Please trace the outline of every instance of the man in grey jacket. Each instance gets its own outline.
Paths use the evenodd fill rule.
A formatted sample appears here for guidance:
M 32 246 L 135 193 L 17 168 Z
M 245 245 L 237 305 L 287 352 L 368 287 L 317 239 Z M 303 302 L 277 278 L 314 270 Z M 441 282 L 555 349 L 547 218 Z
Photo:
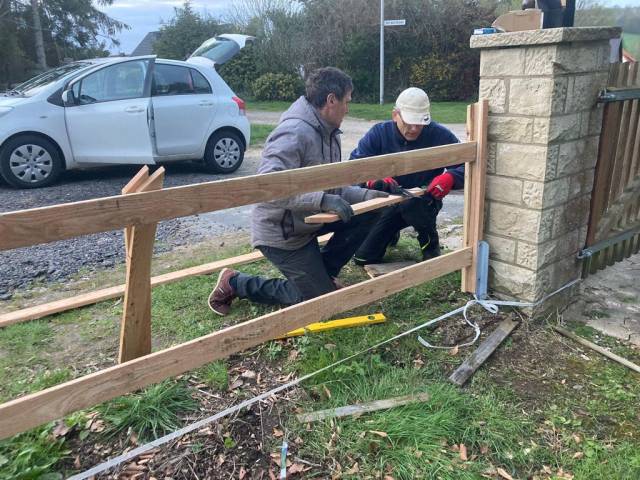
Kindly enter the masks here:
M 222 270 L 208 300 L 209 307 L 219 315 L 227 315 L 235 298 L 246 298 L 260 303 L 290 305 L 336 290 L 336 279 L 341 269 L 351 258 L 378 218 L 378 211 L 355 216 L 350 205 L 378 197 L 386 197 L 389 193 L 352 186 L 348 186 L 325 191 L 305 193 L 284 199 L 258 204 L 252 212 L 252 246 L 260 250 L 284 275 L 287 279 L 254 276 L 227 269 Z M 281 118 L 279 124 L 267 139 L 258 171 L 261 174 L 341 161 L 340 125 L 347 113 L 353 87 L 350 77 L 336 68 L 329 67 L 315 70 L 306 81 L 306 94 L 293 103 Z M 337 213 L 342 221 L 323 225 L 305 224 L 304 218 L 315 213 L 329 211 Z M 316 237 L 329 232 L 335 233 L 326 245 L 320 248 Z

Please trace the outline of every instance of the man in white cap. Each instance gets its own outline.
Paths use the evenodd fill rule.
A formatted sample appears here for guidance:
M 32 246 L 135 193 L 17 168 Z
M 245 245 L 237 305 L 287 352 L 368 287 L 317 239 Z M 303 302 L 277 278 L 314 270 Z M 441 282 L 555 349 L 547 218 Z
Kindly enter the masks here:
M 353 260 L 359 265 L 381 262 L 388 246 L 397 242 L 400 230 L 411 225 L 416 230 L 423 260 L 431 259 L 440 255 L 439 237 L 436 227 L 436 218 L 442 206 L 442 199 L 454 188 L 462 188 L 464 184 L 464 164 L 446 168 L 441 168 L 404 175 L 368 181 L 364 186 L 396 194 L 403 189 L 418 187 L 426 188 L 428 193 L 420 197 L 412 198 L 386 209 L 356 252 Z M 458 138 L 447 128 L 431 120 L 429 98 L 423 90 L 413 87 L 405 90 L 399 95 L 392 113 L 392 120 L 374 125 L 360 141 L 356 149 L 351 153 L 350 158 L 355 159 L 455 143 L 459 142 Z

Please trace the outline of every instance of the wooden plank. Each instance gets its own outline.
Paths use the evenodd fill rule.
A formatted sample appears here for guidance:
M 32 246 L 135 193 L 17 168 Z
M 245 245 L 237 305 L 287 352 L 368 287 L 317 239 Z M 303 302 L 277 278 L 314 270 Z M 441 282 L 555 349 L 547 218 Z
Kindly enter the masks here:
M 626 141 L 628 136 L 630 107 L 630 101 L 616 102 L 622 104 L 622 111 L 618 126 L 619 133 L 615 151 L 615 157 L 613 167 L 612 177 L 614 181 L 611 185 L 609 193 L 609 204 L 613 203 L 621 194 L 627 179 L 624 176 L 624 152 Z M 629 68 L 623 63 L 621 74 L 618 80 L 621 86 L 626 87 L 629 73 Z
M 0 315 L 0 328 L 13 324 L 41 318 L 65 311 L 97 303 L 102 301 L 124 296 L 125 284 L 123 284 L 88 293 L 11 312 Z M 260 251 L 250 253 L 208 263 L 201 265 L 159 275 L 151 278 L 151 287 L 175 282 L 189 277 L 210 274 L 229 267 L 235 267 L 257 261 L 265 258 Z M 333 234 L 330 233 L 317 238 L 320 244 L 326 243 Z
M 472 180 L 473 187 L 470 196 L 470 207 L 474 213 L 473 214 L 470 222 L 467 226 L 469 229 L 466 246 L 473 248 L 473 256 L 474 260 L 471 265 L 461 273 L 465 279 L 463 286 L 463 291 L 470 292 L 475 292 L 476 286 L 476 274 L 478 243 L 483 239 L 484 221 L 484 210 L 487 158 L 487 139 L 488 117 L 488 100 L 481 100 L 476 106 L 475 138 L 477 142 L 477 162 L 467 165 L 467 168 L 473 169 Z
M 472 165 L 465 165 L 464 190 L 463 219 L 463 245 L 470 248 L 470 236 L 471 226 L 474 220 L 475 209 L 471 206 L 471 201 L 474 182 L 474 169 Z M 477 141 L 476 134 L 474 126 L 477 118 L 476 104 L 467 105 L 467 111 L 466 132 L 468 141 Z M 468 276 L 463 273 L 461 280 L 461 290 L 465 292 L 475 291 L 475 281 L 468 286 Z
M 460 386 L 464 385 L 467 381 L 475 372 L 489 357 L 519 323 L 507 318 L 502 321 L 498 326 L 478 347 L 463 363 L 460 367 L 453 372 L 449 378 L 450 381 L 456 385 Z
M 312 422 L 322 420 L 329 418 L 338 418 L 342 417 L 362 414 L 421 402 L 425 402 L 430 399 L 430 395 L 426 392 L 413 395 L 409 395 L 363 403 L 302 414 L 298 414 L 296 417 L 299 422 L 304 423 Z
M 121 324 L 119 352 L 118 361 L 122 363 L 149 354 L 151 350 L 151 264 L 155 239 L 157 224 L 147 224 L 132 226 L 127 251 L 126 283 Z M 165 171 L 164 167 L 159 167 L 148 179 L 138 186 L 137 191 L 144 192 L 161 189 L 163 184 Z
M 553 326 L 554 330 L 584 346 L 585 346 L 595 351 L 608 358 L 613 360 L 626 367 L 640 374 L 640 366 L 618 355 L 613 353 L 606 349 L 583 338 L 578 336 L 562 327 L 558 326 Z
M 364 269 L 371 278 L 374 278 L 406 267 L 412 265 L 416 263 L 415 261 L 404 261 L 400 262 L 394 262 L 378 264 L 370 264 L 364 265 Z
M 136 192 L 138 192 L 140 188 L 149 178 L 149 167 L 145 165 L 135 175 L 123 188 L 121 192 L 124 195 Z M 131 225 L 124 228 L 125 254 L 128 258 L 130 249 L 132 230 Z
M 408 197 L 400 195 L 390 195 L 385 198 L 376 198 L 351 205 L 355 215 L 359 215 L 374 210 L 402 202 L 408 198 Z M 336 213 L 319 213 L 305 217 L 305 223 L 310 224 L 320 224 L 336 222 L 340 220 L 340 218 Z M 415 195 L 422 195 L 426 190 L 419 188 L 407 189 Z
M 631 168 L 632 160 L 631 156 L 635 139 L 635 134 L 637 125 L 636 122 L 638 115 L 638 100 L 624 101 L 628 114 L 625 118 L 623 114 L 623 127 L 626 132 L 624 142 L 620 142 L 619 146 L 622 150 L 622 171 L 621 176 L 618 180 L 618 196 L 622 193 L 626 185 L 632 181 L 631 174 Z M 630 65 L 626 86 L 632 86 L 637 73 L 637 64 Z
M 0 439 L 9 437 L 77 410 L 86 408 L 185 372 L 283 335 L 287 332 L 321 320 L 328 319 L 337 314 L 363 305 L 468 266 L 471 261 L 471 249 L 465 248 L 375 279 L 368 280 L 257 318 L 146 356 L 19 398 L 0 405 Z
M 372 178 L 401 175 L 475 160 L 476 144 L 467 142 L 378 156 L 369 158 L 204 183 L 163 189 L 164 190 L 103 198 L 0 214 L 0 250 L 29 246 L 94 233 L 113 230 L 136 224 L 148 224 L 179 217 L 283 198 L 302 193 L 327 189 L 362 182 Z
M 614 161 L 615 151 L 619 131 L 618 127 L 621 110 L 619 102 L 614 102 L 606 105 L 603 116 L 603 126 L 600 138 L 598 154 L 598 158 L 595 169 L 594 178 L 594 184 L 591 197 L 590 210 L 590 217 L 586 242 L 587 247 L 595 244 L 599 239 L 597 232 L 602 217 L 607 207 L 612 176 L 612 169 Z
M 611 205 L 606 215 L 601 219 L 597 228 L 596 237 L 599 240 L 604 240 L 609 236 L 609 232 L 614 228 L 622 216 L 622 215 L 628 206 L 633 204 L 640 199 L 640 177 L 636 177 L 632 183 L 618 199 L 615 204 Z

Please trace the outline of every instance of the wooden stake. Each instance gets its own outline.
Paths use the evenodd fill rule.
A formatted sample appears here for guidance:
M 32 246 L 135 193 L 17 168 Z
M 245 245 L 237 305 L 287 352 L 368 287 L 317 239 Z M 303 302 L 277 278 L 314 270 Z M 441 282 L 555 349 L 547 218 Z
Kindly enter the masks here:
M 151 353 L 151 262 L 157 225 L 157 224 L 134 225 L 129 232 L 125 232 L 125 241 L 129 240 L 126 253 L 127 268 L 123 315 L 121 323 L 120 346 L 119 350 L 118 361 L 122 363 Z M 161 166 L 145 181 L 138 186 L 136 193 L 161 189 L 165 171 Z
M 473 261 L 470 267 L 463 270 L 462 277 L 462 291 L 475 293 L 476 283 L 476 274 L 478 243 L 483 238 L 484 218 L 484 203 L 486 176 L 487 158 L 488 100 L 482 100 L 468 108 L 468 120 L 467 127 L 472 134 L 472 138 L 477 142 L 476 162 L 465 164 L 464 246 L 472 248 L 473 252 Z
M 414 395 L 410 395 L 381 400 L 330 409 L 322 410 L 304 414 L 300 414 L 296 416 L 297 420 L 302 423 L 314 422 L 328 418 L 335 418 L 353 415 L 358 415 L 379 410 L 392 408 L 420 402 L 427 402 L 431 396 L 427 393 L 419 393 Z
M 462 386 L 489 357 L 518 324 L 510 319 L 504 319 L 498 326 L 463 363 L 448 379 L 457 386 Z
M 558 326 L 553 326 L 554 330 L 571 339 L 599 353 L 604 356 L 617 362 L 638 373 L 640 373 L 640 366 L 620 356 L 613 353 L 606 349 L 583 338 L 578 336 L 562 327 Z

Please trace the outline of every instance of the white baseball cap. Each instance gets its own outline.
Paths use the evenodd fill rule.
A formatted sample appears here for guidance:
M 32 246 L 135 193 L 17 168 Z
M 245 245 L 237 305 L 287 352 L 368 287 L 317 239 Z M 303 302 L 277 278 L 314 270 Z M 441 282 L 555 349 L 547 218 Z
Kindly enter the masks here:
M 400 114 L 403 121 L 408 124 L 429 125 L 431 121 L 430 108 L 430 102 L 427 94 L 421 88 L 411 87 L 401 92 L 396 101 L 395 108 Z

